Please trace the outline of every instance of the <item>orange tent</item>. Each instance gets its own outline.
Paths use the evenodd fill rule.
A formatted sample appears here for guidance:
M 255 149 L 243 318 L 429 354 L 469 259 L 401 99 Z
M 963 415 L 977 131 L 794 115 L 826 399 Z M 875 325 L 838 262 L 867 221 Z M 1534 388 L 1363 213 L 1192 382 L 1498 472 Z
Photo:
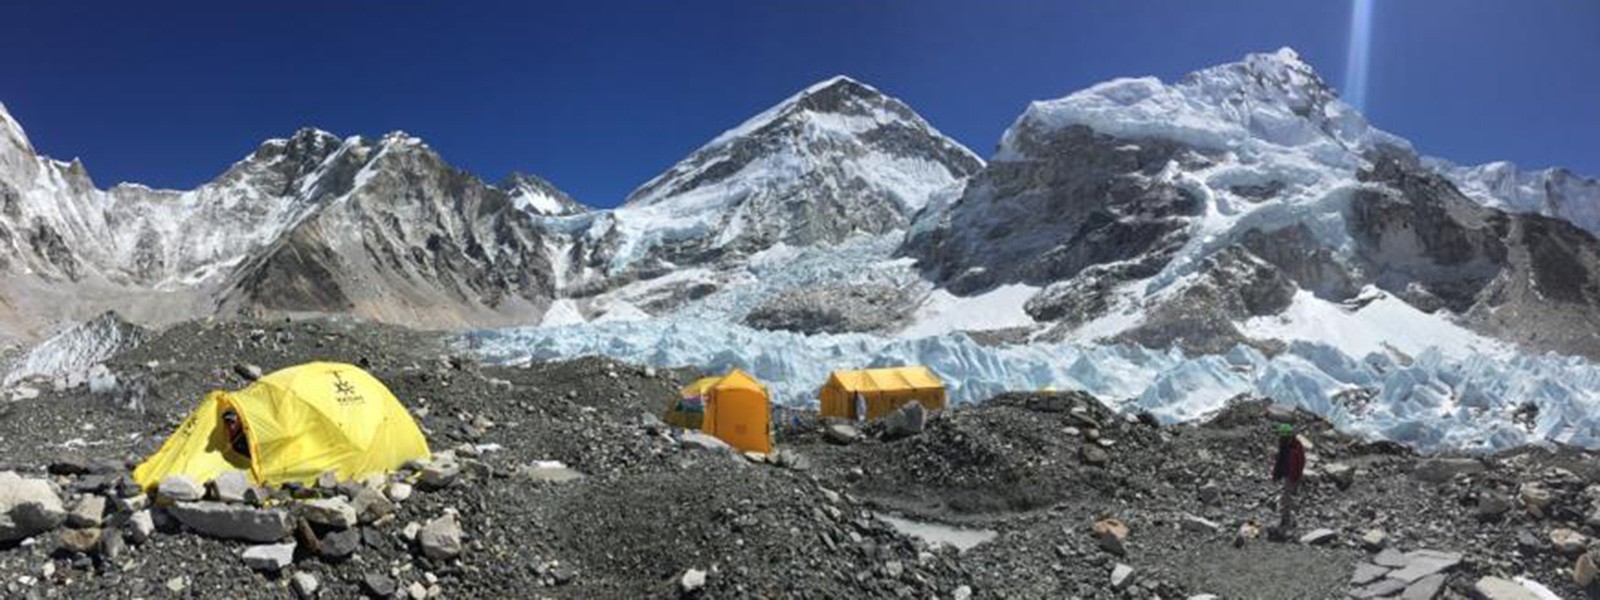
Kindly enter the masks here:
M 865 408 L 865 420 L 877 419 L 914 400 L 918 401 L 929 411 L 940 411 L 946 406 L 946 389 L 940 378 L 924 365 L 834 372 L 819 392 L 821 416 L 856 419 L 856 397 L 860 397 Z
M 721 378 L 702 378 L 683 390 L 682 397 L 703 397 L 703 415 L 699 429 L 724 441 L 740 451 L 768 453 L 772 448 L 770 401 L 766 388 L 750 375 L 735 368 Z

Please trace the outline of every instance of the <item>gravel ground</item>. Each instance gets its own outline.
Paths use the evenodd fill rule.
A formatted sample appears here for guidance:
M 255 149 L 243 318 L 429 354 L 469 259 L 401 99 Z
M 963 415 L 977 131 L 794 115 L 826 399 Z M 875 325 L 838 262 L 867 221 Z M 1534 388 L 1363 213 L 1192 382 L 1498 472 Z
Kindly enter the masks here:
M 60 548 L 59 531 L 0 547 L 0 597 L 291 597 L 294 574 L 314 574 L 326 599 L 371 595 L 363 581 L 380 575 L 439 597 L 635 598 L 680 596 L 685 573 L 704 572 L 704 582 L 686 595 L 702 597 L 1099 598 L 1186 598 L 1207 592 L 1226 598 L 1345 598 L 1355 565 L 1374 560 L 1360 536 L 1381 528 L 1391 549 L 1460 552 L 1463 561 L 1447 571 L 1441 598 L 1465 597 L 1478 577 L 1526 575 L 1573 599 L 1590 594 L 1573 583 L 1574 554 L 1552 548 L 1549 531 L 1562 526 L 1593 537 L 1600 529 L 1587 522 L 1600 496 L 1594 455 L 1570 449 L 1528 449 L 1453 463 L 1347 437 L 1307 413 L 1273 413 L 1266 402 L 1242 399 L 1205 423 L 1168 426 L 1116 414 L 1093 398 L 1079 393 L 1009 394 L 937 415 L 921 433 L 888 442 L 869 430 L 853 445 L 827 442 L 813 416 L 779 427 L 780 466 L 725 452 L 686 449 L 655 418 L 696 371 L 647 369 L 596 358 L 512 368 L 483 365 L 449 354 L 440 335 L 346 321 L 214 322 L 177 324 L 107 363 L 120 381 L 108 394 L 76 388 L 0 405 L 0 468 L 54 481 L 69 506 L 153 450 L 209 389 L 242 387 L 234 365 L 253 364 L 269 370 L 310 360 L 335 360 L 367 366 L 413 410 L 436 452 L 454 449 L 472 465 L 456 483 L 403 501 L 392 518 L 357 527 L 363 543 L 352 558 L 335 562 L 303 553 L 282 575 L 254 573 L 238 556 L 249 544 L 206 538 L 165 521 L 151 539 L 112 557 Z M 1272 523 L 1276 488 L 1265 479 L 1272 443 L 1267 424 L 1282 417 L 1299 421 L 1312 455 L 1296 535 L 1325 526 L 1334 534 L 1319 546 L 1255 539 L 1237 547 L 1232 540 L 1242 522 Z M 883 514 L 998 532 L 997 537 L 962 552 L 906 536 L 873 515 Z M 453 560 L 428 559 L 404 534 L 408 524 L 427 522 L 450 511 L 459 512 L 465 549 Z M 1093 523 L 1109 516 L 1128 525 L 1123 554 L 1109 552 L 1090 534 Z M 554 459 L 584 474 L 579 480 L 551 483 L 528 476 L 529 465 Z M 48 475 L 45 467 L 65 460 L 104 474 Z M 1537 512 L 1521 491 L 1530 482 L 1549 492 Z M 1120 588 L 1111 585 L 1118 564 L 1133 571 Z M 1508 500 L 1504 511 L 1485 511 L 1495 497 Z M 1216 529 L 1194 526 L 1193 516 L 1212 521 Z M 1418 478 L 1444 465 L 1444 477 Z M 1334 465 L 1351 467 L 1346 480 Z

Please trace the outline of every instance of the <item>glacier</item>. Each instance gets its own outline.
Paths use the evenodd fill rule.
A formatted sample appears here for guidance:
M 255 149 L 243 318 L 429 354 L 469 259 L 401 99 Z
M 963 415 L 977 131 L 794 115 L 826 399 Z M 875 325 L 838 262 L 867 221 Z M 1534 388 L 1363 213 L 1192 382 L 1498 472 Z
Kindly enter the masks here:
M 1346 431 L 1372 439 L 1394 440 L 1425 452 L 1442 450 L 1491 451 L 1526 444 L 1554 442 L 1600 448 L 1600 367 L 1584 359 L 1554 355 L 1468 352 L 1451 356 L 1434 348 L 1405 361 L 1379 352 L 1355 358 L 1328 344 L 1298 340 L 1273 357 L 1242 345 L 1222 355 L 1187 356 L 1178 349 L 1158 350 L 1129 345 L 1058 343 L 988 346 L 961 332 L 914 338 L 853 334 L 805 335 L 779 331 L 763 331 L 721 321 L 677 318 L 474 331 L 455 338 L 454 347 L 491 363 L 512 365 L 593 355 L 664 368 L 689 365 L 711 374 L 737 367 L 765 381 L 777 402 L 797 406 L 815 405 L 815 392 L 831 370 L 909 364 L 927 365 L 945 380 L 955 403 L 977 402 L 1007 390 L 1082 389 L 1127 414 L 1148 411 L 1166 423 L 1205 419 L 1242 393 L 1260 396 L 1315 411 Z

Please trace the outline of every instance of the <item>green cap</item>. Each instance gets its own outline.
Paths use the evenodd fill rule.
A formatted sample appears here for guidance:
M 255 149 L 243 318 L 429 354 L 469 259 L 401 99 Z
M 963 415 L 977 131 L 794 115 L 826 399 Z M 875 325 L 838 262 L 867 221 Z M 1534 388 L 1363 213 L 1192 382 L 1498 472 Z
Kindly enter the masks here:
M 1289 436 L 1294 434 L 1294 425 L 1287 423 L 1278 423 L 1273 426 L 1273 431 L 1280 436 Z

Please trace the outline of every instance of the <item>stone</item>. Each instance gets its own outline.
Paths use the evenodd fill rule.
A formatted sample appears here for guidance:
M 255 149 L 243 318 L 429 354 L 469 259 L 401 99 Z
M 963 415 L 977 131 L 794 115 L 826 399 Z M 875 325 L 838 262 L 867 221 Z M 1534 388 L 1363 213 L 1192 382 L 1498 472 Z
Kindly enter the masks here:
M 1420 461 L 1411 473 L 1413 478 L 1429 483 L 1443 483 L 1449 481 L 1459 474 L 1473 474 L 1480 473 L 1486 470 L 1485 465 L 1477 459 L 1465 458 L 1431 458 Z
M 54 529 L 67 520 L 68 516 L 60 498 L 46 480 L 23 478 L 12 471 L 0 472 L 0 543 L 22 540 Z
M 1571 529 L 1563 528 L 1557 528 L 1550 531 L 1548 536 L 1552 546 L 1559 553 L 1567 555 L 1576 555 L 1584 552 L 1587 548 L 1589 540 L 1585 535 Z
M 1406 566 L 1408 562 L 1408 558 L 1402 553 L 1392 548 L 1388 548 L 1381 551 L 1374 557 L 1373 561 L 1376 565 L 1392 568 L 1402 568 Z
M 295 573 L 291 578 L 291 585 L 297 596 L 303 600 L 309 599 L 315 597 L 320 586 L 320 582 L 313 574 L 302 571 Z
M 1369 552 L 1377 552 L 1387 547 L 1388 537 L 1387 533 L 1382 529 L 1374 528 L 1368 530 L 1362 534 L 1360 541 L 1363 548 Z
M 860 433 L 857 428 L 850 424 L 842 422 L 830 422 L 825 425 L 823 432 L 825 440 L 831 443 L 839 445 L 848 445 L 853 443 L 860 437 Z
M 927 417 L 927 411 L 920 401 L 913 400 L 902 405 L 881 419 L 882 433 L 881 438 L 888 440 L 893 440 L 920 434 L 925 428 Z
M 1102 448 L 1096 445 L 1083 445 L 1079 447 L 1079 458 L 1081 463 L 1089 466 L 1102 467 L 1109 463 L 1110 457 L 1108 453 Z
M 351 497 L 350 505 L 357 515 L 358 523 L 369 524 L 394 513 L 396 509 L 395 503 L 377 489 L 363 486 Z
M 218 475 L 210 484 L 213 496 L 217 500 L 224 502 L 244 503 L 248 494 L 254 486 L 245 472 L 238 470 L 231 470 Z
M 342 560 L 350 557 L 358 550 L 362 542 L 362 535 L 360 531 L 355 529 L 345 529 L 330 532 L 322 537 L 319 542 L 318 555 L 324 558 L 335 560 Z
M 68 526 L 83 528 L 101 526 L 106 510 L 107 500 L 104 496 L 94 495 L 87 495 L 79 499 L 68 513 L 67 522 Z
M 1528 513 L 1536 517 L 1545 517 L 1545 510 L 1554 498 L 1554 494 L 1549 488 L 1538 482 L 1523 483 L 1519 490 L 1519 497 L 1524 507 Z
M 361 583 L 363 590 L 370 596 L 376 598 L 388 598 L 393 596 L 397 588 L 397 582 L 392 578 L 380 573 L 367 573 L 362 576 Z
M 273 573 L 279 572 L 285 567 L 293 563 L 296 544 L 291 542 L 279 544 L 266 544 L 253 546 L 245 550 L 241 556 L 246 566 L 257 571 Z
M 73 552 L 88 554 L 95 552 L 99 545 L 102 537 L 102 530 L 98 528 L 84 528 L 82 529 L 64 529 L 58 532 L 57 537 L 59 546 L 63 549 Z
M 1388 574 L 1388 578 L 1401 581 L 1409 585 L 1425 577 L 1451 569 L 1460 563 L 1462 559 L 1462 555 L 1458 553 L 1439 552 L 1430 550 L 1418 550 L 1406 553 L 1406 562 L 1405 566 Z
M 304 501 L 299 506 L 300 513 L 308 521 L 314 524 L 341 529 L 345 529 L 355 526 L 358 522 L 358 516 L 355 508 L 343 498 L 335 497 Z
M 1336 487 L 1341 490 L 1347 490 L 1353 485 L 1355 474 L 1355 470 L 1352 466 L 1341 463 L 1330 463 L 1322 467 L 1323 476 L 1335 484 Z
M 126 523 L 127 536 L 134 544 L 142 544 L 148 540 L 155 530 L 154 520 L 150 510 L 146 509 L 134 513 L 129 516 Z
M 1393 579 L 1383 578 L 1353 591 L 1351 595 L 1357 598 L 1375 598 L 1392 596 L 1402 591 L 1409 585 L 1405 582 Z
M 1407 586 L 1401 595 L 1402 600 L 1433 600 L 1440 592 L 1446 579 L 1444 574 L 1435 574 L 1422 578 Z
M 1473 597 L 1479 600 L 1541 600 L 1540 597 L 1525 587 L 1513 581 L 1491 576 L 1481 577 L 1472 587 Z
M 233 365 L 233 372 L 247 381 L 255 381 L 259 379 L 263 376 L 262 368 L 256 365 L 243 363 Z
M 386 492 L 387 497 L 395 503 L 401 503 L 408 499 L 413 493 L 413 486 L 403 482 L 395 482 L 388 485 Z
M 1474 510 L 1475 516 L 1481 521 L 1488 521 L 1498 518 L 1510 510 L 1511 504 L 1509 499 L 1503 494 L 1496 492 L 1488 492 L 1479 496 L 1477 505 Z
M 707 572 L 699 569 L 691 568 L 685 571 L 679 578 L 679 589 L 682 594 L 689 595 L 700 592 L 705 586 L 707 582 Z
M 1318 528 L 1306 533 L 1299 538 L 1299 543 L 1307 545 L 1316 545 L 1325 544 L 1331 542 L 1337 535 L 1334 530 L 1326 528 Z
M 74 476 L 87 474 L 92 471 L 91 466 L 88 460 L 81 456 L 62 456 L 51 462 L 47 468 L 47 472 L 52 475 L 67 476 Z
M 1389 568 L 1384 567 L 1368 563 L 1359 563 L 1356 567 L 1350 581 L 1353 586 L 1365 585 L 1382 577 L 1389 572 Z
M 1595 580 L 1597 575 L 1600 575 L 1600 571 L 1592 558 L 1592 551 L 1579 556 L 1573 568 L 1573 578 L 1575 583 L 1581 587 L 1587 587 Z
M 577 470 L 573 469 L 558 461 L 537 461 L 525 469 L 526 476 L 533 481 L 543 483 L 562 483 L 581 479 L 586 476 Z
M 289 536 L 293 530 L 293 521 L 287 512 L 274 509 L 260 509 L 252 507 L 211 502 L 182 502 L 168 507 L 166 512 L 185 526 L 206 536 L 224 539 L 233 539 L 263 543 L 279 541 Z
M 684 449 L 694 450 L 733 453 L 732 447 L 722 440 L 707 434 L 695 431 L 685 431 L 679 435 L 679 443 Z
M 331 471 L 325 471 L 318 476 L 314 483 L 317 489 L 326 492 L 331 492 L 336 491 L 340 483 L 340 480 L 336 472 Z
M 462 539 L 463 533 L 457 516 L 453 513 L 446 513 L 444 516 L 431 520 L 417 532 L 417 542 L 426 557 L 436 560 L 447 560 L 459 555 L 462 549 Z
M 188 476 L 182 475 L 172 475 L 164 478 L 158 483 L 157 490 L 158 495 L 175 502 L 189 502 L 201 500 L 205 494 L 205 490 L 203 486 Z
M 1221 491 L 1219 486 L 1214 483 L 1207 483 L 1200 488 L 1197 493 L 1197 499 L 1203 504 L 1209 506 L 1217 506 L 1220 502 Z
M 165 583 L 166 589 L 175 594 L 181 593 L 187 588 L 188 584 L 187 578 L 181 576 L 168 579 Z
M 446 487 L 455 481 L 459 476 L 461 469 L 458 463 L 453 460 L 438 460 L 429 463 L 423 467 L 420 474 L 419 483 L 429 489 L 440 489 Z
M 1242 547 L 1247 543 L 1260 537 L 1261 529 L 1259 525 L 1252 521 L 1246 521 L 1241 524 L 1236 533 L 1233 543 L 1235 547 Z
M 1214 534 L 1219 532 L 1221 527 L 1216 522 L 1193 515 L 1185 514 L 1180 521 L 1180 528 L 1193 533 L 1208 534 Z
M 428 588 L 420 582 L 412 582 L 407 588 L 407 596 L 413 600 L 425 600 L 428 596 Z
M 1092 526 L 1092 533 L 1102 549 L 1118 556 L 1126 556 L 1126 549 L 1124 543 L 1129 531 L 1128 527 L 1118 519 L 1112 518 L 1104 518 L 1095 522 Z
M 1134 569 L 1126 564 L 1120 563 L 1115 564 L 1111 573 L 1111 584 L 1114 589 L 1121 589 L 1130 584 L 1134 573 Z

